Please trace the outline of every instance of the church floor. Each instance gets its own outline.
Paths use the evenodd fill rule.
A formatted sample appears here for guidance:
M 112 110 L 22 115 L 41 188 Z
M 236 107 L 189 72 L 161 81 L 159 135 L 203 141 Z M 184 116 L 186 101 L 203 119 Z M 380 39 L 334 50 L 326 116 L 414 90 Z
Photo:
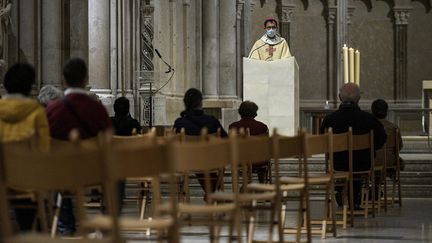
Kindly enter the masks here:
M 325 240 L 321 240 L 320 236 L 313 236 L 313 242 L 339 243 L 346 242 L 366 242 L 375 243 L 382 242 L 386 243 L 395 242 L 432 242 L 432 199 L 406 199 L 402 208 L 394 207 L 389 209 L 387 213 L 382 212 L 375 218 L 365 219 L 361 217 L 356 217 L 355 225 L 354 229 L 349 227 L 344 231 L 340 226 L 338 229 L 338 237 L 334 238 L 329 233 Z M 182 242 L 192 243 L 205 242 L 209 242 L 208 231 L 208 227 L 188 226 L 183 226 L 181 236 Z M 266 225 L 258 222 L 255 236 L 255 240 L 266 240 L 268 231 Z M 312 201 L 312 218 L 319 213 L 318 209 L 321 208 L 317 201 Z M 223 228 L 220 242 L 227 242 L 227 231 Z M 294 218 L 290 217 L 292 213 L 288 213 L 287 218 L 287 224 L 294 221 Z M 266 219 L 266 213 L 258 215 L 258 221 Z M 130 234 L 130 238 L 140 238 L 145 235 Z M 145 242 L 137 239 L 129 241 L 134 243 Z M 291 236 L 286 236 L 284 240 L 292 240 Z

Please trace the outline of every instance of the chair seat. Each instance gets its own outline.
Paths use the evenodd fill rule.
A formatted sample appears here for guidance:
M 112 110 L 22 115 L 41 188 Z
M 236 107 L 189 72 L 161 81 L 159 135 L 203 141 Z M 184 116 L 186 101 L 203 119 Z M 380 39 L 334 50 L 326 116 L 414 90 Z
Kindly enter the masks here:
M 258 201 L 269 201 L 273 200 L 276 195 L 276 193 L 272 192 L 269 192 L 265 193 L 240 193 L 238 199 L 241 202 L 250 202 L 255 200 Z M 234 199 L 235 194 L 234 193 L 226 192 L 217 192 L 210 195 L 209 196 L 210 200 L 223 201 L 233 201 Z
M 170 227 L 174 222 L 172 218 L 166 218 L 147 220 L 143 220 L 132 218 L 121 217 L 119 220 L 119 226 L 121 230 L 128 231 L 141 231 L 149 228 L 154 229 L 164 229 Z M 83 222 L 83 227 L 93 229 L 108 230 L 112 228 L 112 218 L 104 215 L 99 215 Z
M 31 234 L 26 234 L 18 235 L 14 237 L 7 240 L 6 242 L 9 243 L 56 243 L 71 242 L 71 239 L 53 238 L 47 235 L 38 234 L 30 233 Z M 95 240 L 89 239 L 77 238 L 72 241 L 72 242 L 83 243 L 92 243 L 96 242 L 101 243 L 106 243 L 113 242 L 113 240 L 108 238 L 106 239 L 101 239 Z
M 256 183 L 252 183 L 247 185 L 247 188 L 254 191 L 273 191 L 276 189 L 274 184 L 266 184 Z M 302 183 L 298 184 L 289 184 L 281 185 L 281 190 L 284 191 L 297 191 L 305 188 L 305 185 Z
M 324 175 L 311 175 L 308 180 L 309 184 L 317 185 L 322 184 L 326 184 L 331 181 L 329 180 L 331 179 L 329 175 L 328 175 L 322 174 Z M 281 183 L 292 184 L 299 184 L 304 183 L 304 178 L 302 177 L 281 177 L 280 180 Z
M 204 205 L 190 204 L 180 203 L 178 206 L 178 211 L 179 213 L 192 214 L 203 214 L 222 213 L 229 212 L 234 210 L 235 208 L 235 204 L 231 203 L 217 204 L 202 204 Z
M 349 172 L 339 171 L 337 172 L 335 172 L 333 176 L 335 180 L 336 179 L 349 179 Z

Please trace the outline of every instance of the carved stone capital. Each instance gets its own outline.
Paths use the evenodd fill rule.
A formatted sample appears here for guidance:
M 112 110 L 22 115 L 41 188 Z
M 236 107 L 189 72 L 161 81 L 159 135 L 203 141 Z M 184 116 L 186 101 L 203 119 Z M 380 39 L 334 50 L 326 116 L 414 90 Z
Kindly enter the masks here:
M 334 24 L 334 23 L 336 19 L 337 12 L 337 8 L 335 7 L 329 7 L 327 11 L 327 23 L 330 24 Z
M 190 0 L 183 0 L 183 5 L 187 7 L 189 7 L 191 3 Z
M 243 9 L 244 9 L 245 0 L 237 0 L 236 5 L 236 19 L 241 20 L 242 18 Z
M 349 6 L 348 9 L 347 20 L 347 24 L 351 24 L 352 22 L 352 18 L 355 8 L 354 6 Z
M 281 22 L 284 23 L 291 23 L 293 19 L 292 15 L 293 17 L 294 10 L 296 6 L 294 5 L 285 5 L 281 6 Z
M 256 4 L 256 0 L 251 0 L 250 3 L 250 12 L 253 13 L 255 9 Z
M 141 1 L 141 14 L 142 14 L 147 17 L 149 17 L 153 15 L 154 11 L 154 7 L 152 3 L 148 1 L 142 0 Z
M 406 8 L 394 8 L 393 10 L 394 14 L 394 18 L 396 26 L 397 25 L 406 25 L 408 24 L 408 20 L 410 15 L 410 10 L 412 9 Z

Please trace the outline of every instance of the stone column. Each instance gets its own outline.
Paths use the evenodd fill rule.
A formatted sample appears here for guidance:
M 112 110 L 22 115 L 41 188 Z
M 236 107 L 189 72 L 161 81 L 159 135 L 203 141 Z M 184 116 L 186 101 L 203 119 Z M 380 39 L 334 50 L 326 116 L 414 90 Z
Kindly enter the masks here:
M 218 98 L 219 78 L 219 10 L 219 0 L 207 0 L 202 2 L 202 47 L 203 79 L 203 83 L 202 87 L 204 96 L 208 98 Z
M 336 50 L 335 49 L 336 56 L 337 84 L 336 90 L 339 90 L 339 88 L 343 83 L 342 52 L 342 48 L 344 44 L 348 44 L 348 26 L 347 22 L 348 8 L 348 0 L 338 0 L 336 7 L 337 7 L 336 30 L 337 35 Z
M 92 89 L 99 93 L 110 93 L 110 1 L 106 0 L 88 0 L 88 13 L 89 53 L 89 83 Z
M 292 15 L 296 6 L 295 4 L 291 3 L 291 1 L 287 0 L 283 0 L 281 1 L 280 12 L 280 28 L 279 26 L 281 36 L 287 40 L 288 44 L 290 44 L 290 26 L 292 19 Z
M 394 14 L 395 48 L 395 80 L 394 95 L 395 100 L 406 100 L 407 98 L 407 37 L 408 17 L 409 19 L 411 7 L 394 7 L 393 10 Z
M 243 26 L 242 20 L 244 9 L 245 1 L 243 0 L 237 0 L 236 9 L 236 63 L 237 67 L 236 71 L 237 87 L 237 91 L 236 93 L 238 97 L 242 98 L 243 96 L 243 74 L 242 70 L 244 51 L 243 47 L 245 42 L 244 33 L 245 33 L 244 28 L 244 24 Z
M 336 104 L 338 99 L 337 94 L 337 90 L 334 88 L 337 87 L 337 80 L 335 74 L 336 74 L 335 69 L 336 59 L 335 61 L 335 56 L 337 56 L 335 52 L 335 26 L 336 14 L 337 10 L 334 5 L 327 8 L 327 45 L 328 43 L 327 50 L 328 56 L 327 65 L 327 100 L 332 101 Z
M 220 4 L 220 10 L 219 25 L 221 29 L 219 32 L 219 46 L 220 44 L 219 53 L 219 98 L 235 98 L 237 86 L 236 82 L 237 76 L 236 69 L 237 65 L 237 46 L 236 42 L 237 38 L 237 31 L 236 27 L 237 21 L 236 13 L 237 9 L 237 5 L 236 1 L 225 1 L 221 0 L 219 4 Z
M 54 85 L 60 87 L 61 85 L 62 77 L 61 72 L 62 74 L 62 1 L 42 0 L 42 70 L 42 83 Z
M 70 2 L 70 19 L 69 17 L 70 25 L 69 24 L 70 32 L 70 57 L 79 57 L 83 59 L 88 63 L 88 58 L 89 46 L 88 39 L 89 41 L 88 34 L 88 5 L 87 0 L 74 0 Z

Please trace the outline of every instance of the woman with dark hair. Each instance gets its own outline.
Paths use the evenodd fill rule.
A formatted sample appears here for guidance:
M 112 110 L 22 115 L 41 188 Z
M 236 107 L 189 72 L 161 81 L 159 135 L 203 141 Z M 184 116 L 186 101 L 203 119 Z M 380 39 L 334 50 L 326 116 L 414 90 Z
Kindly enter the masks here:
M 130 104 L 129 100 L 125 97 L 120 97 L 115 100 L 114 104 L 114 108 L 115 116 L 111 117 L 111 120 L 115 130 L 115 135 L 122 136 L 129 136 L 133 135 L 132 132 L 135 128 L 136 133 L 141 133 L 141 127 L 138 121 L 131 116 L 130 113 Z
M 234 129 L 238 130 L 242 128 L 249 129 L 250 135 L 253 136 L 268 135 L 269 131 L 267 125 L 259 121 L 255 120 L 256 115 L 257 116 L 258 107 L 255 102 L 249 101 L 243 101 L 240 105 L 238 112 L 242 118 L 238 121 L 233 123 L 229 125 L 229 130 Z M 258 179 L 260 183 L 265 183 L 266 174 L 268 171 L 268 165 L 269 165 L 268 161 L 263 161 L 262 163 L 258 163 L 253 165 L 253 172 L 257 173 Z

